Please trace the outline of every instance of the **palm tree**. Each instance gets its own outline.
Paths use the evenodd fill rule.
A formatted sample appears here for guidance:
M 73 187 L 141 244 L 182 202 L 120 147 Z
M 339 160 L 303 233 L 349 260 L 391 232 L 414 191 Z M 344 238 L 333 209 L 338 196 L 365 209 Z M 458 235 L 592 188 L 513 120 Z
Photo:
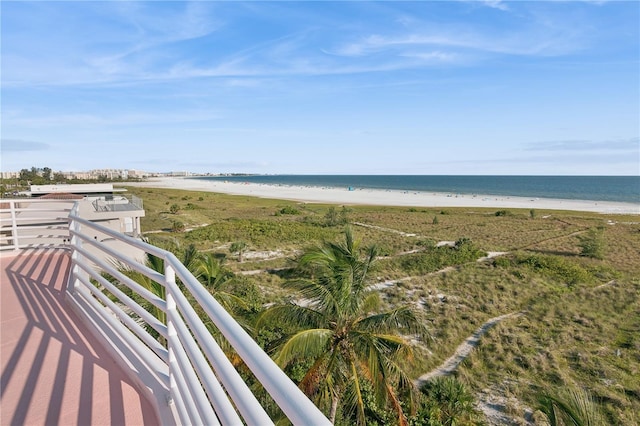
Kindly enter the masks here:
M 288 282 L 289 287 L 298 290 L 303 299 L 295 303 L 274 306 L 265 311 L 258 322 L 258 326 L 271 320 L 293 327 L 295 331 L 277 350 L 275 360 L 283 368 L 297 361 L 309 361 L 311 365 L 298 386 L 324 410 L 328 409 L 330 421 L 335 422 L 339 400 L 343 400 L 346 415 L 355 415 L 358 425 L 366 422 L 363 386 L 371 388 L 379 406 L 392 406 L 399 424 L 406 424 L 401 396 L 409 396 L 409 403 L 413 406 L 414 386 L 412 380 L 406 375 L 397 361 L 400 356 L 406 360 L 411 359 L 412 349 L 408 339 L 398 333 L 424 335 L 425 331 L 412 308 L 403 307 L 383 312 L 379 312 L 380 294 L 367 284 L 367 275 L 377 256 L 376 247 L 369 247 L 361 257 L 358 243 L 354 242 L 351 230 L 346 228 L 344 244 L 326 242 L 319 246 L 308 249 L 298 260 L 298 265 L 312 272 L 314 279 L 301 279 Z
M 232 311 L 237 307 L 247 308 L 247 304 L 243 299 L 231 293 L 224 291 L 224 285 L 234 278 L 234 274 L 223 266 L 223 261 L 217 259 L 213 253 L 208 253 L 199 257 L 195 262 L 194 274 L 199 281 L 203 284 L 220 304 L 228 311 Z
M 246 242 L 242 241 L 238 241 L 231 244 L 230 249 L 229 249 L 231 253 L 238 253 L 238 260 L 241 264 L 242 263 L 244 251 L 248 248 L 248 244 Z

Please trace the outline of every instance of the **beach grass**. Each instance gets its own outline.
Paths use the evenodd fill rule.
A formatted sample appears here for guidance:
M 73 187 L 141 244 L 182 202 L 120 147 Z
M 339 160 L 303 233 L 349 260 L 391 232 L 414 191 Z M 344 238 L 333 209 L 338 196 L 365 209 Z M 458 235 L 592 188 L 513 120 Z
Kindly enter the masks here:
M 611 424 L 637 424 L 640 410 L 640 232 L 640 218 L 636 215 L 612 215 L 574 211 L 509 209 L 475 208 L 425 208 L 370 206 L 336 206 L 182 190 L 129 187 L 128 191 L 144 199 L 146 215 L 142 220 L 142 230 L 151 238 L 173 240 L 227 257 L 226 265 L 260 288 L 263 304 L 287 297 L 281 286 L 298 251 L 323 240 L 338 240 L 347 222 L 364 245 L 379 245 L 382 255 L 371 278 L 383 284 L 380 290 L 389 307 L 412 304 L 422 311 L 434 338 L 407 367 L 416 378 L 434 368 L 450 356 L 462 342 L 489 319 L 509 313 L 522 313 L 499 323 L 483 336 L 479 345 L 460 366 L 455 374 L 472 388 L 479 398 L 494 403 L 499 400 L 507 414 L 521 421 L 535 411 L 537 394 L 543 390 L 572 386 L 585 387 L 596 397 Z M 481 252 L 503 252 L 502 256 L 478 262 L 473 258 L 462 258 L 442 271 L 432 271 L 424 264 L 438 242 L 453 242 L 466 238 Z M 602 260 L 581 256 L 580 237 L 595 228 L 603 235 L 604 253 Z M 235 241 L 247 241 L 249 248 L 245 259 L 241 264 L 228 248 Z M 328 221 L 332 208 L 341 214 L 339 223 L 329 226 Z M 183 222 L 186 232 L 170 232 L 175 221 Z M 178 211 L 171 213 L 170 206 L 178 203 Z

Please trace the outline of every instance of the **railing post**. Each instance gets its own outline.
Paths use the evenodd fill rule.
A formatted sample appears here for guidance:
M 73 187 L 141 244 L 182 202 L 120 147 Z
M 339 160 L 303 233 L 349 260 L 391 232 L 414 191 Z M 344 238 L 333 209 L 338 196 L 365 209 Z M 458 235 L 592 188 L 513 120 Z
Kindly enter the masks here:
M 168 404 L 175 404 L 179 416 L 184 424 L 189 423 L 188 416 L 185 412 L 185 408 L 180 397 L 178 385 L 176 378 L 177 359 L 176 358 L 175 349 L 171 343 L 177 335 L 176 327 L 171 319 L 170 312 L 175 312 L 177 308 L 175 298 L 171 292 L 169 282 L 175 282 L 175 270 L 165 261 L 164 272 L 165 280 L 164 284 L 165 288 L 166 310 L 165 314 L 167 329 L 167 337 L 168 363 L 167 361 L 169 376 L 169 391 Z
M 15 203 L 14 199 L 9 201 L 10 207 L 11 218 L 12 224 L 12 239 L 13 249 L 15 250 L 19 250 L 19 243 L 18 230 L 16 213 L 15 208 Z
M 70 278 L 67 285 L 67 292 L 74 294 L 81 282 L 79 277 L 83 276 L 88 279 L 89 274 L 79 266 L 84 260 L 84 258 L 78 249 L 81 249 L 83 244 L 82 240 L 74 234 L 70 239 L 70 247 L 72 252 L 71 257 L 72 266 L 71 271 Z M 81 231 L 81 224 L 72 218 L 70 218 L 69 229 L 80 234 Z

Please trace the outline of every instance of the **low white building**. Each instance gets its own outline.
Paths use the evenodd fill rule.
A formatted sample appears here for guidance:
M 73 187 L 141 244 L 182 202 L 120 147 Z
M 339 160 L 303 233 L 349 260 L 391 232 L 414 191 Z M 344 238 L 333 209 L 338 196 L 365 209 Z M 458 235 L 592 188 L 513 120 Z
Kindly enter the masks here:
M 14 227 L 20 227 L 20 246 L 59 244 L 70 239 L 66 214 L 76 202 L 79 215 L 84 219 L 97 223 L 117 232 L 136 238 L 141 238 L 140 218 L 145 216 L 142 200 L 138 197 L 121 195 L 111 184 L 82 184 L 78 185 L 31 185 L 32 198 L 13 200 L 3 200 L 0 204 L 0 250 L 16 245 L 13 236 L 17 231 Z M 93 236 L 95 240 L 108 243 L 112 239 L 108 235 L 97 232 Z M 114 249 L 131 248 L 113 240 Z M 131 253 L 132 257 L 138 257 L 140 253 Z

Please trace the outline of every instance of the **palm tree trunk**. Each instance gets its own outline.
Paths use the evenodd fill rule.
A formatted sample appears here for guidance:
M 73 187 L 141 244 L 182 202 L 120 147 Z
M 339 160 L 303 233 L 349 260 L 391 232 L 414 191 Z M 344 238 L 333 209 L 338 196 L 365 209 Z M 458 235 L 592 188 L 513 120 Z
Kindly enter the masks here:
M 329 419 L 332 424 L 335 424 L 335 420 L 338 406 L 338 398 L 337 394 L 334 394 L 332 401 Z

